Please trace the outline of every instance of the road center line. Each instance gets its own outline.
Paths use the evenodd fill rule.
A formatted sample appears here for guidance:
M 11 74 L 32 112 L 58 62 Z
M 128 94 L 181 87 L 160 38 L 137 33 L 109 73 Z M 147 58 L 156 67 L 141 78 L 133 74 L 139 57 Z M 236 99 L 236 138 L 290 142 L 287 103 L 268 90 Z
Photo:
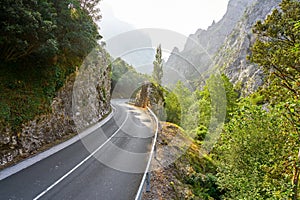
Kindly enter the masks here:
M 124 125 L 128 118 L 129 114 L 128 112 L 127 115 L 124 121 L 121 125 L 115 132 L 114 134 L 110 136 L 107 140 L 94 151 L 88 156 L 73 168 L 63 176 L 51 185 L 45 190 L 35 197 L 33 200 L 37 200 L 47 193 L 49 191 L 58 184 L 62 181 L 73 172 L 82 165 L 89 159 L 93 156 L 106 144 L 119 132 Z

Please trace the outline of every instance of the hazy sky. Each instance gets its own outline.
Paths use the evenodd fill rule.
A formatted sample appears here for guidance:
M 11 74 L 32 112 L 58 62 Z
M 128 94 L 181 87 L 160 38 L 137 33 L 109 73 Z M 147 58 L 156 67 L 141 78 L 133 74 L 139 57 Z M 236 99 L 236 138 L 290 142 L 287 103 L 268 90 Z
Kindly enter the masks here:
M 211 25 L 213 20 L 219 21 L 225 13 L 227 8 L 228 0 L 102 0 L 100 5 L 103 15 L 102 21 L 109 21 L 113 11 L 114 17 L 121 21 L 126 22 L 136 28 L 161 28 L 171 30 L 188 36 L 188 35 L 196 32 L 196 30 L 200 28 L 205 29 L 210 25 Z

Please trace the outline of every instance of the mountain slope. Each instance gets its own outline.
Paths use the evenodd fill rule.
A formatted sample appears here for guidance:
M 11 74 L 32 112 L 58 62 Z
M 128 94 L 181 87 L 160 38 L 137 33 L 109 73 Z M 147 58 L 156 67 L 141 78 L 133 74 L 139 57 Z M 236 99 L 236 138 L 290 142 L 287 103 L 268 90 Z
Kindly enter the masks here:
M 241 20 L 237 24 L 231 33 L 226 39 L 223 45 L 215 55 L 214 59 L 215 67 L 219 69 L 227 75 L 230 79 L 232 83 L 240 85 L 242 89 L 243 94 L 246 95 L 253 92 L 257 90 L 257 88 L 263 84 L 263 71 L 256 65 L 249 62 L 246 58 L 250 53 L 250 48 L 255 41 L 255 37 L 252 32 L 252 28 L 258 20 L 264 20 L 269 13 L 276 7 L 277 7 L 282 0 L 274 0 L 270 1 L 266 0 L 259 0 L 252 5 L 247 8 Z
M 111 96 L 110 92 L 111 86 L 111 73 L 110 61 L 106 51 L 99 47 L 98 51 L 93 51 L 85 60 L 80 69 L 68 76 L 63 85 L 57 92 L 55 96 L 51 101 L 51 106 L 48 113 L 36 114 L 32 120 L 24 121 L 17 132 L 9 123 L 4 128 L 0 129 L 0 169 L 38 152 L 42 151 L 73 136 L 82 130 L 94 124 L 105 117 L 110 111 L 110 102 Z M 97 62 L 90 62 L 96 53 Z M 31 97 L 25 93 L 24 98 Z
M 174 49 L 166 64 L 166 71 L 172 69 L 183 75 L 186 79 L 194 81 L 198 79 L 203 74 L 208 74 L 217 69 L 226 74 L 234 84 L 240 83 L 241 84 L 245 94 L 247 94 L 255 89 L 262 84 L 262 72 L 255 66 L 249 63 L 246 59 L 247 54 L 249 54 L 250 45 L 253 43 L 254 39 L 251 29 L 257 20 L 265 18 L 280 2 L 280 0 L 274 0 L 270 1 L 266 0 L 230 0 L 229 2 L 227 11 L 223 18 L 218 22 L 213 24 L 206 30 L 199 29 L 195 34 L 190 35 L 183 51 L 179 52 L 178 48 L 174 48 Z
M 191 78 L 195 70 L 201 72 L 205 71 L 212 62 L 211 58 L 217 51 L 221 46 L 226 38 L 232 31 L 235 26 L 241 18 L 244 12 L 246 7 L 251 4 L 255 0 L 231 0 L 228 5 L 227 11 L 223 18 L 217 23 L 213 24 L 206 30 L 199 29 L 195 34 L 190 35 L 183 50 L 184 51 L 179 52 L 177 48 L 174 49 L 166 64 L 167 68 L 172 68 L 189 78 Z

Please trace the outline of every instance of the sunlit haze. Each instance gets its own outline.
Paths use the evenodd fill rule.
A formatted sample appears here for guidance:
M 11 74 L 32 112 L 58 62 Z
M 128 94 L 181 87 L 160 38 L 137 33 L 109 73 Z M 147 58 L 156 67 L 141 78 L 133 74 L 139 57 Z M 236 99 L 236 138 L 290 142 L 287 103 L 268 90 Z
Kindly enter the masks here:
M 219 21 L 225 13 L 227 8 L 228 0 L 125 0 L 103 0 L 100 5 L 103 16 L 101 24 L 104 26 L 100 32 L 104 33 L 104 38 L 107 34 L 104 32 L 111 30 L 102 30 L 114 27 L 115 31 L 123 31 L 119 29 L 116 30 L 115 24 L 111 23 L 111 18 L 115 18 L 132 26 L 132 28 L 158 28 L 171 30 L 187 36 L 196 32 L 198 28 L 205 29 L 212 24 L 213 20 Z

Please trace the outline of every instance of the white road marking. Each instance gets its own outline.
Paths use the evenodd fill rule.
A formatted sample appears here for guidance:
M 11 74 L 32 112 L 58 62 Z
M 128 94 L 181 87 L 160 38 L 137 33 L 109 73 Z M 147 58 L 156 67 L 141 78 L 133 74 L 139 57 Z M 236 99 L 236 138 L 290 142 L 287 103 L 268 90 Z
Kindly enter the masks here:
M 91 127 L 85 130 L 81 133 L 68 140 L 49 149 L 36 155 L 21 162 L 11 167 L 9 167 L 0 171 L 0 181 L 34 164 L 48 157 L 65 148 L 73 144 L 82 138 L 88 135 L 103 125 L 112 118 L 114 111 L 112 111 L 107 117 L 98 123 Z M 115 110 L 115 109 L 112 105 L 113 110 Z
M 156 128 L 155 135 L 154 137 L 152 146 L 149 158 L 145 171 L 143 175 L 142 180 L 141 182 L 135 198 L 135 200 L 141 200 L 142 196 L 142 193 L 144 185 L 146 181 L 147 172 L 148 174 L 150 171 L 150 167 L 152 158 L 154 154 L 155 148 L 156 143 L 158 135 L 159 121 L 157 117 L 152 110 L 148 107 L 147 106 L 148 111 L 154 116 L 156 123 Z
M 119 132 L 124 125 L 128 118 L 128 114 L 129 116 L 128 112 L 124 121 L 121 125 L 115 132 L 113 135 L 112 135 L 100 146 L 87 157 L 78 164 L 63 176 L 51 185 L 45 190 L 35 197 L 33 200 L 37 200 L 47 193 L 50 190 L 62 181 L 69 175 L 73 172 L 83 164 L 89 159 L 93 156 L 106 144 Z

